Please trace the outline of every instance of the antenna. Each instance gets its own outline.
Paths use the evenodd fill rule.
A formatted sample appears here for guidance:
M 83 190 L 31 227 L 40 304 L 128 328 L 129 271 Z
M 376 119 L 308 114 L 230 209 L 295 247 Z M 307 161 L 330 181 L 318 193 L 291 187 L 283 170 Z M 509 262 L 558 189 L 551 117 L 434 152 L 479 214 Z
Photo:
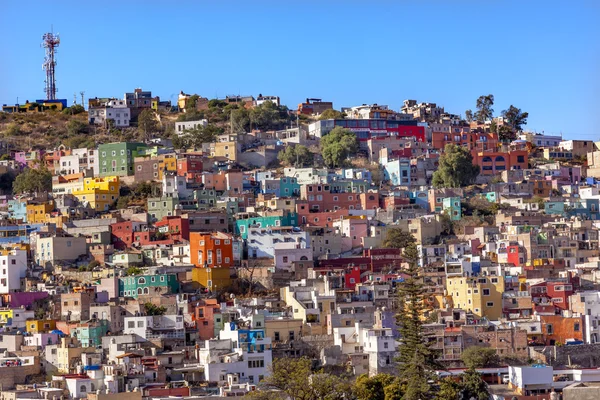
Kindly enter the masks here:
M 42 35 L 43 42 L 42 44 L 45 49 L 45 56 L 43 65 L 43 69 L 46 71 L 45 90 L 47 100 L 55 100 L 57 90 L 56 86 L 55 71 L 56 62 L 55 57 L 56 49 L 60 43 L 59 35 L 52 32 Z M 51 31 L 53 31 L 53 27 L 51 27 Z
M 74 105 L 78 104 L 76 103 L 77 99 L 77 95 L 75 91 L 74 94 L 73 101 L 73 105 Z
M 80 91 L 81 99 L 81 104 L 85 109 L 84 97 L 85 91 Z

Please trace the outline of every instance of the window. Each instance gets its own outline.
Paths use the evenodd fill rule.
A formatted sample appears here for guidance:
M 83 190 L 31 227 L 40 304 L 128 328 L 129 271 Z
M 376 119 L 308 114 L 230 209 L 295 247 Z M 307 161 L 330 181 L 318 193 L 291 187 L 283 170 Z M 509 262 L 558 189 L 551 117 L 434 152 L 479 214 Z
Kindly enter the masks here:
M 551 324 L 546 324 L 546 328 L 547 334 L 551 335 L 552 333 L 553 335 L 553 325 Z
M 486 302 L 486 307 L 493 307 L 494 305 L 494 303 L 492 302 Z
M 490 294 L 490 289 L 483 289 L 483 295 L 485 296 L 489 296 Z
M 283 262 L 286 263 L 288 262 L 288 256 L 283 256 Z
M 133 321 L 128 321 L 128 328 L 135 328 L 135 322 Z
M 576 332 L 579 332 L 580 330 L 580 325 L 579 323 L 575 323 L 574 325 L 574 329 L 572 329 Z

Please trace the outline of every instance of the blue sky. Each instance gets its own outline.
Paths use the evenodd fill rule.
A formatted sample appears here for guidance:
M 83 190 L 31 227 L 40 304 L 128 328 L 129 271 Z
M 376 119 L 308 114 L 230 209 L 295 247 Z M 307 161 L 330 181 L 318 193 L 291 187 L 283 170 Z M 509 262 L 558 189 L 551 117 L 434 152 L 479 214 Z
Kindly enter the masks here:
M 210 97 L 238 94 L 280 95 L 282 102 L 293 108 L 307 96 L 333 100 L 335 108 L 366 103 L 386 104 L 397 110 L 406 98 L 435 102 L 456 114 L 473 107 L 478 95 L 494 93 L 496 114 L 512 104 L 530 113 L 528 128 L 549 133 L 563 133 L 564 137 L 600 140 L 595 115 L 600 106 L 600 1 L 479 0 L 381 1 L 301 1 L 184 1 L 53 2 L 31 1 L 3 1 L 0 8 L 1 59 L 0 64 L 0 104 L 43 98 L 44 76 L 41 66 L 45 54 L 40 46 L 42 34 L 52 27 L 61 35 L 57 69 L 58 97 L 72 101 L 73 93 L 85 90 L 87 97 L 122 97 L 124 92 L 140 86 L 166 99 L 174 99 L 180 90 Z

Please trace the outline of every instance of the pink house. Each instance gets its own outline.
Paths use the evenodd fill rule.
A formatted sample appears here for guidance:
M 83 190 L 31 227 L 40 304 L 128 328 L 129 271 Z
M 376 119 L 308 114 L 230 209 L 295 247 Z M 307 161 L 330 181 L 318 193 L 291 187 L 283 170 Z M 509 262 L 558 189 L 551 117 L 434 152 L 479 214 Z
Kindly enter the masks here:
M 363 216 L 350 216 L 348 217 L 342 217 L 338 220 L 333 222 L 333 226 L 339 228 L 343 236 L 350 238 L 352 244 L 352 248 L 363 247 L 363 238 L 368 236 L 368 220 Z

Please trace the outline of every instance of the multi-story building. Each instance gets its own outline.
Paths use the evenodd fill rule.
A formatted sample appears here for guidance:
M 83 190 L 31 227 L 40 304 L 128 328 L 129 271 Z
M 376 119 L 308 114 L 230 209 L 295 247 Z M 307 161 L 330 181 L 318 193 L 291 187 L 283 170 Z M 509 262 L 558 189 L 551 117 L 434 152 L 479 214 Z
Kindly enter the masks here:
M 309 125 L 309 136 L 318 138 L 322 138 L 327 134 L 335 127 L 340 127 L 348 129 L 355 132 L 361 148 L 364 150 L 368 150 L 368 140 L 373 138 L 394 136 L 404 138 L 413 138 L 419 142 L 425 142 L 425 130 L 423 126 L 419 126 L 416 121 L 412 120 L 407 121 L 397 120 L 367 119 L 332 119 L 317 121 Z
M 504 276 L 483 276 L 449 276 L 446 280 L 446 289 L 449 296 L 451 296 L 454 307 L 470 311 L 477 318 L 481 318 L 485 317 L 489 320 L 498 320 L 502 315 L 502 295 L 504 291 Z
M 232 235 L 220 232 L 209 233 L 197 232 L 190 232 L 190 257 L 191 261 L 196 267 L 193 271 L 193 275 L 192 279 L 205 287 L 213 289 L 217 287 L 223 288 L 229 285 L 231 281 L 230 275 L 231 269 L 234 265 L 234 258 L 233 245 L 234 239 Z
M 99 166 L 99 176 L 130 176 L 134 175 L 134 158 L 146 153 L 147 147 L 144 143 L 120 142 L 116 143 L 102 144 L 98 146 Z
M 333 109 L 333 102 L 322 101 L 322 99 L 311 98 L 307 98 L 305 102 L 298 105 L 297 113 L 307 115 L 318 115 L 325 111 L 329 109 Z
M 88 109 L 88 120 L 90 124 L 106 126 L 111 125 L 117 127 L 128 127 L 132 118 L 130 109 L 124 100 L 118 99 L 90 99 Z
M 89 178 L 83 178 L 83 190 L 74 190 L 72 193 L 79 201 L 85 204 L 89 204 L 89 207 L 97 211 L 108 211 L 118 199 L 120 190 L 120 181 L 118 176 L 103 176 L 105 177 Z
M 36 246 L 34 250 L 34 258 L 37 264 L 42 266 L 51 265 L 58 263 L 70 263 L 87 254 L 87 242 L 85 237 L 81 236 L 77 237 L 63 236 L 48 236 L 46 237 L 38 237 L 35 241 Z
M 3 294 L 22 290 L 21 282 L 21 278 L 25 278 L 27 270 L 27 251 L 16 249 L 11 250 L 7 249 L 0 250 L 0 294 Z
M 148 275 L 124 277 L 119 278 L 118 286 L 119 294 L 120 296 L 137 298 L 140 296 L 156 296 L 162 294 L 177 293 L 179 289 L 179 282 L 176 274 L 157 274 L 149 276 Z

